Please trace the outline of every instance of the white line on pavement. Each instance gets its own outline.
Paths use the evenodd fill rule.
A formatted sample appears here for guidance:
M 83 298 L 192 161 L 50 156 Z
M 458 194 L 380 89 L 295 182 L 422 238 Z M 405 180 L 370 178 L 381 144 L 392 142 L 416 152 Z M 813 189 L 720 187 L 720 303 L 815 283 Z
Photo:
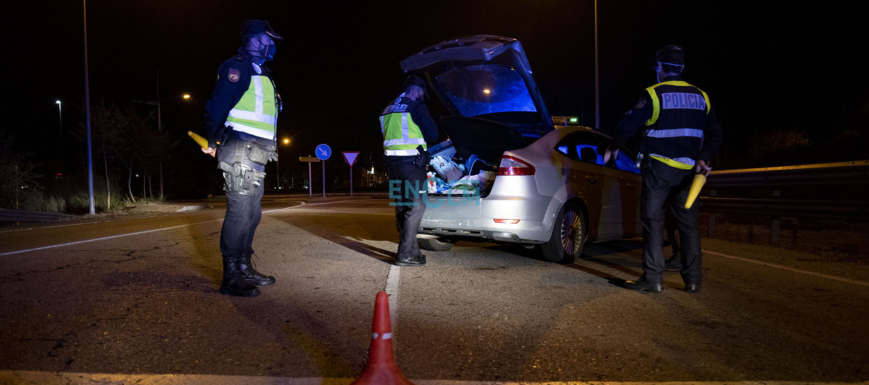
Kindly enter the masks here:
M 399 299 L 400 267 L 395 265 L 391 265 L 388 273 L 385 290 L 389 297 L 389 301 L 391 332 L 393 336 L 397 335 Z M 393 345 L 396 345 L 395 337 L 393 337 Z
M 224 218 L 212 220 L 163 228 L 124 234 L 85 240 L 61 244 L 28 249 L 9 252 L 4 253 L 0 253 L 0 257 L 17 254 L 68 246 L 98 241 L 130 236 L 150 233 L 162 231 L 208 223 L 223 221 Z M 300 202 L 301 204 L 296 206 L 278 209 L 263 211 L 264 214 L 267 213 L 293 209 L 300 207 L 305 206 L 306 202 Z M 337 203 L 346 201 L 345 199 L 340 201 L 326 202 L 311 204 L 307 206 L 313 206 Z
M 838 281 L 848 283 L 869 287 L 869 282 L 859 281 L 831 275 L 802 270 L 777 264 L 744 258 L 721 253 L 704 250 L 701 251 L 704 253 L 709 254 L 732 259 L 780 269 L 814 276 Z
M 54 228 L 66 227 L 73 226 L 88 225 L 102 223 L 106 223 L 115 221 L 116 220 L 107 220 L 105 221 L 93 221 L 81 223 L 63 225 L 59 225 L 38 227 L 34 227 L 12 230 L 0 231 L 0 233 L 14 232 L 34 230 L 38 230 Z M 153 218 L 154 215 L 147 216 L 127 219 L 120 219 L 116 221 L 138 220 L 140 219 Z

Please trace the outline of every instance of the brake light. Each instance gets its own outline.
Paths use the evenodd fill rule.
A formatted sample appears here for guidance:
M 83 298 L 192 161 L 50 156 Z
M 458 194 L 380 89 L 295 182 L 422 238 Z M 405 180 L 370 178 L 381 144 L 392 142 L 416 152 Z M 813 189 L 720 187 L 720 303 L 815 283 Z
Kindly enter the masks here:
M 503 156 L 500 161 L 500 164 L 497 176 L 507 175 L 505 176 L 521 176 L 534 175 L 536 170 L 532 165 L 525 161 L 512 156 Z
M 516 219 L 494 219 L 495 224 L 496 223 L 507 224 L 515 224 L 519 223 L 520 220 Z

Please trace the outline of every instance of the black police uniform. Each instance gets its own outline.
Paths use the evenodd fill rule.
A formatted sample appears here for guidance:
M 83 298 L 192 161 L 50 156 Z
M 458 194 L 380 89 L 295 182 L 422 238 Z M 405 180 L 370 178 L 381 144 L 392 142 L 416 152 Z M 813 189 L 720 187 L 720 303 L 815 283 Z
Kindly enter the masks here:
M 206 106 L 206 138 L 209 142 L 209 147 L 217 149 L 218 168 L 223 169 L 226 182 L 225 189 L 227 200 L 227 209 L 221 232 L 220 249 L 223 255 L 224 273 L 220 291 L 224 294 L 243 296 L 257 296 L 259 292 L 255 285 L 269 285 L 275 282 L 275 278 L 258 272 L 252 267 L 251 257 L 254 252 L 252 245 L 255 231 L 262 217 L 261 201 L 264 190 L 265 163 L 277 159 L 275 137 L 268 139 L 233 130 L 231 126 L 225 125 L 229 112 L 241 99 L 250 86 L 252 77 L 259 68 L 259 76 L 266 77 L 274 85 L 268 68 L 262 59 L 253 57 L 245 48 L 240 48 L 237 55 L 223 63 L 218 70 L 218 80 L 211 99 Z M 270 31 L 269 36 L 276 36 L 266 22 L 254 20 L 245 23 L 242 34 Z M 279 98 L 275 95 L 275 111 L 280 111 Z
M 391 183 L 400 183 L 401 189 L 399 194 L 400 198 L 395 199 L 396 226 L 400 236 L 399 241 L 397 264 L 401 265 L 405 261 L 422 262 L 413 264 L 422 264 L 426 262 L 422 256 L 416 237 L 425 209 L 425 202 L 423 202 L 422 195 L 416 196 L 406 191 L 405 187 L 409 182 L 409 186 L 418 186 L 422 190 L 426 189 L 426 180 L 427 152 L 413 156 L 384 156 L 387 167 L 387 173 Z M 399 104 L 407 105 L 405 111 L 409 111 L 412 119 L 420 129 L 426 142 L 435 143 L 439 135 L 438 129 L 426 106 L 421 99 L 415 101 L 406 97 L 402 97 L 390 105 Z
M 640 280 L 653 284 L 661 284 L 665 265 L 662 247 L 663 237 L 664 209 L 668 204 L 677 223 L 681 242 L 682 277 L 686 284 L 699 285 L 701 280 L 701 257 L 699 231 L 696 224 L 700 205 L 694 204 L 691 209 L 685 209 L 684 205 L 694 176 L 695 162 L 701 160 L 708 162 L 717 150 L 722 140 L 722 133 L 707 95 L 698 88 L 685 82 L 680 75 L 666 77 L 661 83 L 646 89 L 637 104 L 620 122 L 609 149 L 614 150 L 629 140 L 640 127 L 647 126 L 640 150 L 644 157 L 641 169 L 643 180 L 641 199 L 641 214 L 644 242 L 643 261 L 644 277 Z

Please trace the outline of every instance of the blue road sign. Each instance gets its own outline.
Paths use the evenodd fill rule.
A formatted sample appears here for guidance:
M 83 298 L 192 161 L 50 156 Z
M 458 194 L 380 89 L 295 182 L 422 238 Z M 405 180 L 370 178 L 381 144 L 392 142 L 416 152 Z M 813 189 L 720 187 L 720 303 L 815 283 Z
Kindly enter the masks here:
M 320 144 L 316 149 L 315 151 L 317 158 L 321 159 L 322 160 L 326 160 L 330 158 L 331 154 L 331 149 L 328 145 L 324 144 Z

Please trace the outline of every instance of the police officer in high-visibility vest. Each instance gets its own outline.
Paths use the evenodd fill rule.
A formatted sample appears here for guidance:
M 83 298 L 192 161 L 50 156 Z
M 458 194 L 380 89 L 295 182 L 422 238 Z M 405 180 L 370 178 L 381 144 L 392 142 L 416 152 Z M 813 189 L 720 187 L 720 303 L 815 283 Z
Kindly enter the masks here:
M 227 210 L 221 233 L 220 248 L 223 258 L 223 275 L 220 292 L 227 295 L 247 297 L 257 296 L 260 292 L 256 286 L 275 284 L 275 278 L 256 271 L 252 264 L 254 234 L 262 215 L 261 201 L 264 188 L 265 166 L 268 162 L 277 160 L 276 145 L 276 131 L 277 115 L 282 107 L 266 62 L 272 60 L 276 51 L 275 44 L 283 40 L 265 20 L 246 20 L 241 27 L 242 46 L 236 55 L 223 63 L 218 70 L 217 84 L 210 100 L 206 106 L 206 138 L 209 143 L 205 153 L 217 157 L 219 169 L 223 171 L 227 204 Z
M 390 185 L 391 194 L 399 197 L 394 200 L 397 228 L 400 236 L 396 265 L 401 266 L 425 266 L 426 258 L 421 253 L 416 237 L 425 209 L 425 203 L 420 192 L 425 189 L 426 169 L 428 162 L 427 143 L 434 143 L 438 137 L 438 129 L 423 101 L 426 83 L 422 78 L 412 75 L 405 81 L 404 92 L 385 108 L 380 117 L 384 151 Z
M 696 204 L 685 210 L 684 205 L 695 173 L 709 174 L 712 170 L 708 163 L 717 150 L 722 140 L 722 133 L 707 93 L 684 81 L 680 75 L 684 67 L 684 52 L 681 46 L 669 45 L 657 52 L 655 68 L 659 83 L 646 89 L 637 104 L 621 121 L 604 157 L 605 163 L 618 155 L 618 149 L 641 127 L 646 127 L 640 151 L 642 166 L 641 220 L 643 225 L 644 248 L 642 266 L 645 274 L 638 280 L 625 282 L 628 289 L 661 293 L 665 264 L 662 247 L 664 211 L 668 205 L 677 223 L 680 237 L 682 266 L 681 273 L 687 293 L 698 293 L 701 288 L 701 251 L 697 219 L 700 205 Z

